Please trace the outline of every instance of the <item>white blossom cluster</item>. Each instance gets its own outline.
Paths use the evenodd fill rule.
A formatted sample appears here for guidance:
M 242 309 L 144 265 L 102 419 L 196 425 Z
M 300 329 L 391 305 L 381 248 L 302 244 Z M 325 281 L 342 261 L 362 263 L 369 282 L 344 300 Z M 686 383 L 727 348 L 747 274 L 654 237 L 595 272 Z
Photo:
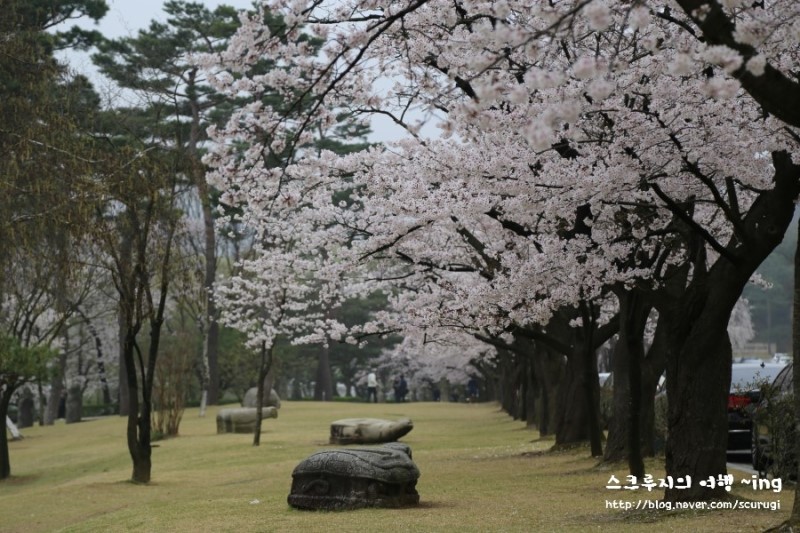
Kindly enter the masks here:
M 216 89 L 229 95 L 254 95 L 253 102 L 237 111 L 225 127 L 211 129 L 210 182 L 223 191 L 223 201 L 242 207 L 242 219 L 263 243 L 223 294 L 226 322 L 253 333 L 253 343 L 272 338 L 276 314 L 289 302 L 295 331 L 303 328 L 315 338 L 345 338 L 353 333 L 312 313 L 300 319 L 310 305 L 333 305 L 343 297 L 378 288 L 395 295 L 395 310 L 357 332 L 366 334 L 388 328 L 423 330 L 442 327 L 500 335 L 512 325 L 546 325 L 554 310 L 588 300 L 602 301 L 612 284 L 657 286 L 670 267 L 686 261 L 686 243 L 676 229 L 676 209 L 705 231 L 709 261 L 737 238 L 734 221 L 748 210 L 757 192 L 772 187 L 772 151 L 796 152 L 795 131 L 762 109 L 739 83 L 743 75 L 761 77 L 769 67 L 787 73 L 799 63 L 800 4 L 791 0 L 770 1 L 768 9 L 751 2 L 728 0 L 713 4 L 735 22 L 735 45 L 707 44 L 697 38 L 699 24 L 715 11 L 685 14 L 677 2 L 470 0 L 345 0 L 337 2 L 276 0 L 262 3 L 262 9 L 282 15 L 286 26 L 272 35 L 257 16 L 247 17 L 225 54 L 199 58 Z M 405 139 L 343 156 L 311 148 L 311 140 L 335 129 L 340 113 L 361 117 L 388 116 L 409 133 Z M 255 98 L 268 88 L 289 103 L 301 95 L 310 103 L 294 116 Z M 441 126 L 441 137 L 426 138 L 410 110 Z M 266 74 L 247 75 L 264 57 L 280 66 Z M 292 156 L 286 165 L 268 164 L 271 157 L 290 148 Z M 320 39 L 322 47 L 315 51 L 301 36 Z M 334 195 L 347 195 L 348 201 L 332 202 Z

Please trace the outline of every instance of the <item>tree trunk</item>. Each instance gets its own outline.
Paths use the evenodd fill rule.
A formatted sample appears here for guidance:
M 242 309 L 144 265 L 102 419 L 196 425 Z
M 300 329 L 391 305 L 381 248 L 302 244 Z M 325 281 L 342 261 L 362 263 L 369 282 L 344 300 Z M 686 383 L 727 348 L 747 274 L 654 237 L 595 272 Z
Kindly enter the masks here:
M 482 361 L 477 361 L 475 365 L 476 369 L 478 370 L 485 385 L 486 391 L 486 400 L 499 402 L 500 398 L 499 391 L 500 387 L 499 382 L 499 376 L 497 367 L 493 365 L 489 366 L 480 362 Z
M 128 387 L 129 383 L 127 366 L 125 363 L 125 347 L 124 349 L 126 331 L 126 327 L 124 323 L 120 322 L 119 327 L 120 347 L 120 358 L 118 381 L 118 403 L 119 409 L 118 414 L 121 416 L 129 416 L 131 412 L 131 393 Z
M 607 444 L 603 460 L 607 462 L 615 462 L 626 461 L 628 454 L 628 426 L 630 407 L 629 355 L 627 343 L 620 340 L 615 344 L 611 370 L 612 374 L 610 378 L 613 382 L 611 405 L 611 415 L 609 419 Z M 626 327 L 621 320 L 620 337 L 626 335 Z
M 132 461 L 133 467 L 131 480 L 135 483 L 147 484 L 150 480 L 151 472 L 151 449 L 149 436 L 150 424 L 149 413 L 144 412 L 144 403 L 140 403 L 140 395 L 135 358 L 137 325 L 132 325 L 128 328 L 123 347 L 124 365 L 126 369 L 128 397 L 127 432 L 127 440 L 128 448 Z M 142 420 L 146 413 L 148 418 Z
M 705 313 L 696 320 L 688 335 L 683 337 L 681 327 L 671 336 L 667 362 L 668 426 L 666 458 L 666 473 L 676 479 L 691 476 L 692 482 L 691 487 L 683 489 L 667 489 L 665 496 L 668 501 L 692 501 L 723 497 L 727 495 L 723 486 L 710 489 L 699 486 L 699 481 L 726 473 L 727 423 L 727 400 L 731 376 L 731 347 L 727 332 L 727 318 L 734 305 L 728 306 L 721 302 L 707 302 L 708 307 L 717 307 L 717 313 Z
M 582 330 L 584 335 L 583 342 L 578 344 L 581 351 L 583 370 L 583 385 L 585 389 L 586 407 L 588 415 L 588 428 L 591 453 L 593 457 L 602 456 L 602 432 L 600 422 L 600 409 L 598 369 L 594 336 L 596 331 L 596 317 L 594 305 L 584 303 L 581 307 L 584 326 Z
M 691 234 L 698 244 L 688 241 L 692 267 L 692 276 L 688 286 L 658 310 L 668 312 L 670 324 L 667 358 L 668 428 L 666 455 L 666 474 L 674 479 L 692 477 L 692 485 L 689 489 L 668 488 L 664 494 L 667 501 L 698 501 L 725 497 L 727 493 L 721 486 L 711 489 L 699 486 L 700 480 L 726 473 L 727 421 L 727 398 L 729 393 L 731 366 L 731 347 L 727 332 L 727 326 L 732 310 L 744 287 L 757 268 L 781 241 L 794 213 L 794 202 L 800 190 L 800 166 L 796 166 L 786 152 L 773 152 L 772 157 L 774 169 L 774 188 L 759 194 L 721 254 L 707 270 L 705 254 L 706 244 L 696 232 Z
M 198 320 L 198 331 L 204 340 L 203 341 L 199 356 L 200 358 L 200 364 L 198 369 L 198 374 L 199 378 L 201 395 L 200 400 L 199 412 L 198 416 L 201 418 L 205 417 L 209 398 L 209 392 L 210 374 L 209 363 L 207 355 L 208 349 L 208 335 L 204 320 Z
M 583 324 L 577 331 L 568 324 L 570 316 L 563 316 L 552 322 L 548 329 L 561 329 L 561 338 L 569 339 L 570 350 L 566 353 L 567 362 L 564 376 L 561 382 L 558 396 L 559 412 L 556 422 L 555 433 L 557 446 L 571 444 L 586 441 L 590 442 L 592 456 L 602 455 L 602 435 L 600 425 L 599 396 L 599 386 L 597 366 L 596 349 L 603 339 L 607 339 L 612 328 L 606 326 L 606 331 L 602 333 L 597 331 L 594 311 L 589 304 L 581 304 L 581 312 Z
M 749 257 L 750 261 L 733 264 L 725 258 L 719 258 L 707 274 L 695 267 L 690 285 L 676 303 L 664 309 L 669 321 L 667 359 L 668 432 L 666 450 L 666 473 L 674 479 L 692 477 L 691 488 L 668 488 L 665 493 L 666 501 L 695 501 L 726 497 L 726 491 L 721 487 L 710 489 L 700 486 L 698 481 L 726 473 L 726 456 L 728 429 L 727 406 L 731 375 L 732 353 L 727 327 L 731 312 L 749 278 L 766 255 L 760 258 Z
M 537 399 L 542 396 L 536 377 L 535 369 L 535 365 L 533 360 L 534 354 L 530 353 L 525 359 L 526 372 L 525 375 L 526 392 L 525 397 L 526 426 L 530 428 L 534 427 L 538 427 L 542 425 L 542 421 L 540 417 L 540 412 Z
M 111 406 L 113 402 L 112 401 L 110 389 L 108 382 L 104 361 L 104 356 L 102 350 L 100 338 L 96 336 L 97 361 L 98 373 L 100 380 L 104 406 Z
M 11 397 L 14 391 L 14 387 L 8 386 L 2 391 L 0 398 L 0 418 L 3 422 L 3 427 L 0 431 L 0 480 L 9 478 L 11 474 L 10 461 L 6 423 Z
M 668 328 L 666 321 L 659 317 L 652 343 L 643 362 L 642 371 L 641 421 L 641 445 L 642 455 L 646 457 L 653 457 L 656 452 L 655 442 L 656 438 L 655 415 L 655 397 L 660 379 L 665 370 L 666 360 L 666 348 Z M 663 440 L 659 446 L 659 450 L 663 450 Z
M 559 389 L 558 402 L 561 407 L 557 416 L 555 428 L 556 445 L 572 444 L 589 440 L 589 414 L 588 405 L 591 400 L 587 395 L 588 388 L 584 384 L 585 377 L 583 356 L 586 351 L 578 349 L 572 356 L 568 357 L 564 376 Z
M 216 280 L 217 263 L 216 250 L 216 236 L 210 187 L 205 178 L 205 168 L 200 160 L 198 152 L 198 145 L 201 135 L 201 127 L 200 104 L 196 97 L 197 93 L 195 88 L 196 78 L 196 70 L 190 70 L 189 75 L 189 82 L 190 106 L 192 117 L 189 142 L 187 146 L 191 159 L 193 177 L 202 208 L 204 229 L 204 286 L 206 299 L 206 336 L 204 346 L 205 365 L 208 371 L 206 387 L 208 392 L 206 396 L 208 405 L 215 405 L 219 403 L 220 396 L 219 383 L 220 379 L 218 358 L 219 346 L 219 335 L 218 312 L 214 296 L 214 284 Z
M 18 427 L 23 428 L 30 427 L 34 425 L 36 415 L 34 411 L 35 408 L 33 392 L 25 385 L 18 396 L 18 412 L 17 423 Z
M 206 291 L 206 314 L 207 328 L 204 348 L 205 364 L 208 370 L 207 381 L 207 404 L 212 405 L 218 404 L 220 399 L 219 377 L 219 333 L 218 312 L 214 298 L 213 289 L 216 278 L 216 245 L 213 220 L 208 189 L 207 186 L 200 189 L 202 194 L 205 234 L 205 268 L 204 287 Z M 200 181 L 204 182 L 204 177 Z
M 146 362 L 142 358 L 135 340 L 139 327 L 134 324 L 126 337 L 125 352 L 125 363 L 127 368 L 128 386 L 130 393 L 130 411 L 128 415 L 127 436 L 128 445 L 133 464 L 132 482 L 146 484 L 151 481 L 152 456 L 151 433 L 152 403 L 152 392 L 161 331 L 166 298 L 166 287 L 162 285 L 159 305 L 155 318 L 150 320 L 150 339 Z M 140 394 L 135 354 L 138 358 L 142 381 Z
M 127 438 L 129 450 L 133 464 L 132 482 L 146 484 L 151 480 L 152 455 L 151 436 L 152 396 L 157 359 L 160 345 L 160 337 L 164 321 L 169 283 L 168 267 L 170 263 L 171 249 L 176 224 L 171 224 L 165 238 L 163 255 L 160 259 L 160 266 L 157 303 L 149 316 L 150 337 L 146 359 L 142 354 L 137 343 L 136 337 L 141 328 L 141 318 L 142 298 L 153 306 L 152 290 L 149 285 L 150 277 L 142 274 L 147 272 L 147 245 L 146 238 L 138 242 L 136 268 L 130 271 L 129 286 L 125 288 L 120 287 L 121 323 L 127 324 L 124 348 L 124 359 L 129 393 L 130 409 L 128 416 Z M 141 392 L 139 389 L 136 360 L 141 376 Z
M 80 307 L 76 307 L 76 312 L 85 323 L 94 340 L 96 356 L 97 362 L 98 376 L 100 380 L 104 406 L 108 406 L 112 403 L 110 390 L 106 374 L 105 364 L 105 360 L 101 338 L 93 323 Z
M 520 357 L 516 354 L 512 353 L 509 362 L 510 380 L 508 389 L 509 399 L 512 405 L 510 414 L 514 420 L 524 419 L 522 395 L 522 382 L 524 375 L 524 368 L 520 361 Z
M 516 390 L 518 391 L 517 396 L 519 419 L 527 423 L 529 415 L 528 412 L 529 379 L 529 367 L 527 357 L 523 356 L 518 356 L 516 359 L 517 372 L 516 373 L 517 379 Z
M 644 465 L 641 448 L 641 408 L 642 386 L 642 366 L 644 355 L 643 337 L 650 306 L 643 302 L 640 294 L 635 293 L 631 294 L 631 300 L 627 314 L 621 315 L 621 323 L 625 321 L 629 322 L 630 334 L 626 335 L 622 341 L 626 343 L 630 361 L 629 380 L 629 389 L 630 407 L 628 421 L 628 455 L 629 473 L 639 479 L 645 475 Z
M 328 346 L 324 345 L 319 353 L 315 384 L 314 397 L 314 401 L 332 401 L 333 397 L 333 381 L 330 363 L 330 350 Z
M 499 350 L 499 389 L 501 408 L 504 411 L 510 416 L 515 419 L 517 418 L 514 385 L 513 353 L 508 350 Z M 442 388 L 443 397 L 447 396 Z
M 536 369 L 535 376 L 538 381 L 539 394 L 538 401 L 539 411 L 538 415 L 540 436 L 550 435 L 553 431 L 559 408 L 557 397 L 564 370 L 564 357 L 543 346 L 538 346 L 536 355 L 533 360 Z
M 46 409 L 47 411 L 48 403 L 47 396 L 45 395 L 44 390 L 42 384 L 42 379 L 38 378 L 36 381 L 37 393 L 39 401 L 38 413 L 39 419 L 39 425 L 40 427 L 45 425 Z
M 65 422 L 68 424 L 80 422 L 82 418 L 82 411 L 83 391 L 79 385 L 72 385 L 67 392 L 65 415 Z
M 796 437 L 800 434 L 800 370 L 800 325 L 800 240 L 799 238 L 794 258 L 794 277 L 792 321 L 793 371 L 793 397 L 794 419 L 794 458 L 800 457 L 800 438 Z M 796 483 L 794 491 L 794 501 L 788 523 L 793 526 L 800 526 L 800 483 Z M 800 239 L 800 220 L 798 220 L 797 234 Z M 800 481 L 800 475 L 796 478 Z M 800 465 L 797 470 L 800 472 Z
M 55 370 L 51 380 L 51 386 L 47 401 L 47 408 L 45 412 L 45 416 L 44 425 L 53 425 L 58 416 L 59 405 L 65 392 L 64 378 L 65 374 L 67 359 L 67 354 L 65 349 L 61 349 L 59 353 Z
M 265 392 L 268 386 L 271 388 L 271 384 L 266 384 L 268 375 L 272 367 L 273 357 L 273 346 L 267 348 L 265 342 L 262 342 L 258 384 L 257 386 L 256 417 L 256 422 L 254 432 L 253 446 L 259 446 L 261 433 L 263 407 L 265 394 L 269 396 L 269 389 Z
M 639 291 L 620 289 L 618 293 L 620 322 L 619 339 L 615 346 L 613 361 L 613 380 L 612 414 L 609 426 L 608 439 L 604 456 L 604 461 L 614 462 L 628 460 L 631 474 L 640 477 L 644 475 L 641 447 L 642 437 L 641 425 L 642 399 L 645 394 L 642 382 L 642 374 L 644 342 L 644 330 L 651 308 Z
M 118 398 L 119 416 L 130 416 L 131 410 L 131 393 L 128 387 L 130 382 L 128 374 L 128 363 L 127 356 L 131 357 L 131 366 L 133 362 L 133 352 L 127 353 L 127 346 L 129 330 L 129 324 L 128 319 L 133 320 L 133 308 L 125 309 L 125 296 L 120 295 L 118 322 L 119 355 Z M 132 272 L 132 238 L 130 230 L 123 230 L 120 244 L 119 261 L 120 274 Z M 138 410 L 133 410 L 134 417 Z M 130 280 L 125 280 L 130 284 Z

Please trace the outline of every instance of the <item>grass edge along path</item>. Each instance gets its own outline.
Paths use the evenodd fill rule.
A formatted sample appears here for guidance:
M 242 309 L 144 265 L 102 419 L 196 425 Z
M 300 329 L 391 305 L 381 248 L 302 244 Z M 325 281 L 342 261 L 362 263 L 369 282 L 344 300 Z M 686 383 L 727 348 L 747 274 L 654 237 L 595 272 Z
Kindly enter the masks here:
M 394 404 L 284 402 L 278 418 L 265 421 L 261 447 L 253 447 L 251 435 L 216 434 L 215 407 L 202 419 L 195 408 L 186 411 L 179 438 L 157 442 L 153 454 L 153 482 L 145 487 L 129 483 L 131 464 L 125 445 L 125 418 L 111 417 L 67 425 L 60 420 L 55 426 L 24 428 L 25 440 L 10 443 L 12 478 L 0 483 L 0 532 L 101 531 L 361 532 L 382 531 L 603 531 L 761 531 L 787 518 L 793 501 L 793 488 L 785 485 L 782 491 L 754 490 L 741 482 L 751 476 L 734 470 L 730 501 L 779 503 L 780 509 L 745 509 L 687 510 L 641 509 L 645 505 L 655 506 L 662 496 L 663 489 L 606 489 L 612 475 L 626 486 L 626 465 L 599 465 L 584 446 L 550 453 L 553 442 L 502 413 L 495 404 L 412 403 Z M 327 447 L 329 423 L 337 418 L 362 417 L 394 418 L 411 417 L 415 427 L 402 441 L 410 445 L 422 475 L 417 486 L 422 501 L 418 507 L 406 509 L 369 509 L 346 512 L 304 512 L 290 508 L 285 501 L 291 485 L 291 471 L 302 458 Z M 655 479 L 664 478 L 663 459 L 648 460 L 647 470 Z

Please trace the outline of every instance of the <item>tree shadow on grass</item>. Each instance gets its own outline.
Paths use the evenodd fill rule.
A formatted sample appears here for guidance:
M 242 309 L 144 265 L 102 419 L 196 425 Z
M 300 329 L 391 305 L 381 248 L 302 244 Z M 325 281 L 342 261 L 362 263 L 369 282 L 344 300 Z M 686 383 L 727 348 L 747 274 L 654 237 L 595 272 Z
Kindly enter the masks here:
M 35 482 L 42 476 L 38 475 L 29 475 L 17 476 L 13 475 L 7 478 L 0 481 L 0 488 L 4 486 L 15 486 L 26 485 Z
M 22 438 L 9 438 L 8 441 L 9 449 L 12 450 L 12 449 L 17 450 L 24 449 L 28 446 L 25 445 L 36 441 L 41 438 L 41 435 L 22 435 Z

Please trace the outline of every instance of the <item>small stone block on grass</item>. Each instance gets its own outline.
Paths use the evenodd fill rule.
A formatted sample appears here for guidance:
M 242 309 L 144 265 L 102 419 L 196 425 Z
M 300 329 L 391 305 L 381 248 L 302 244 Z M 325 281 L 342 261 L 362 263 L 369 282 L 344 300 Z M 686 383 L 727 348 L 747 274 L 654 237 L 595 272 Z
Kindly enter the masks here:
M 393 442 L 410 432 L 413 428 L 413 422 L 407 418 L 394 421 L 371 418 L 352 418 L 336 420 L 330 424 L 330 443 L 339 445 L 354 444 L 376 444 Z
M 227 433 L 253 433 L 255 429 L 257 414 L 257 408 L 231 408 L 221 409 L 218 413 L 216 418 L 218 434 Z M 278 418 L 278 409 L 274 407 L 264 407 L 262 410 L 262 420 L 270 418 Z

